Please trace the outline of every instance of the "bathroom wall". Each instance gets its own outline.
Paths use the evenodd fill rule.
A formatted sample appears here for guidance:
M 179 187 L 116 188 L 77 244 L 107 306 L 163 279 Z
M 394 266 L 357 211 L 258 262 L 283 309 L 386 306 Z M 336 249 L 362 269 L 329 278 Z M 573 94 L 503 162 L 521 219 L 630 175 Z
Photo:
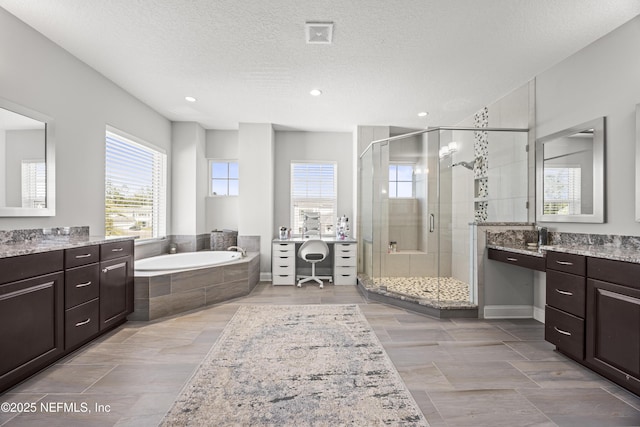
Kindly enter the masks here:
M 210 231 L 216 229 L 220 230 L 225 229 L 238 230 L 238 207 L 239 199 L 242 195 L 242 193 L 238 196 L 208 196 L 206 199 L 206 229 Z M 222 160 L 233 160 L 238 161 L 238 130 L 206 130 L 206 156 L 207 160 L 211 159 Z M 208 168 L 207 171 L 207 186 L 209 185 L 208 180 Z
M 536 77 L 536 133 L 539 138 L 598 117 L 606 116 L 605 180 L 606 220 L 605 224 L 553 223 L 543 223 L 553 231 L 606 234 L 640 235 L 640 223 L 635 221 L 635 188 L 633 184 L 635 175 L 635 107 L 640 101 L 640 56 L 637 51 L 640 38 L 640 20 L 639 16 L 544 72 Z
M 275 131 L 275 166 L 274 170 L 275 184 L 275 211 L 273 228 L 274 232 L 281 226 L 291 227 L 290 210 L 290 178 L 292 161 L 332 161 L 337 163 L 337 209 L 336 216 L 346 215 L 350 220 L 353 228 L 353 205 L 352 201 L 355 196 L 353 181 L 353 137 L 351 133 L 341 132 L 317 132 Z
M 171 161 L 171 124 L 168 120 L 136 98 L 4 10 L 0 8 L 0 97 L 48 116 L 54 120 L 56 151 L 56 216 L 32 218 L 0 218 L 0 230 L 62 226 L 89 225 L 92 234 L 104 234 L 104 190 L 105 126 L 109 125 L 149 142 L 167 151 L 169 165 Z M 167 223 L 171 224 L 171 213 L 168 208 Z M 167 203 L 171 206 L 170 193 Z

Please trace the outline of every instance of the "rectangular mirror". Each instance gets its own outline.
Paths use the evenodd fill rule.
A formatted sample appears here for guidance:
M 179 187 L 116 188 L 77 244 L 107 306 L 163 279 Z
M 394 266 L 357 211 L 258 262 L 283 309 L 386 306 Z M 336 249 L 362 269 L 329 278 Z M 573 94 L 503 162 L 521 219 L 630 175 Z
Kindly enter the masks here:
M 0 98 L 0 217 L 33 216 L 55 216 L 55 202 L 53 125 L 50 119 L 41 114 Z
M 636 175 L 635 192 L 635 217 L 636 221 L 640 222 L 640 104 L 636 104 L 636 154 L 635 171 Z
M 572 222 L 601 223 L 605 222 L 604 185 L 605 119 L 602 117 L 539 139 L 536 144 L 536 221 L 547 222 Z

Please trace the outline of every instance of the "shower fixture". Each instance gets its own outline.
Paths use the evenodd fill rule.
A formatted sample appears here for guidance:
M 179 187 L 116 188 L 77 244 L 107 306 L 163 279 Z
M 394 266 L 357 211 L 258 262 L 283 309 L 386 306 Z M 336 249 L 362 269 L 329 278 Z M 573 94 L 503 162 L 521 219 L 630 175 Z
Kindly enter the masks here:
M 476 160 L 472 160 L 474 161 L 468 162 L 462 161 L 455 163 L 452 164 L 451 167 L 460 166 L 462 166 L 470 170 L 473 170 L 476 162 Z

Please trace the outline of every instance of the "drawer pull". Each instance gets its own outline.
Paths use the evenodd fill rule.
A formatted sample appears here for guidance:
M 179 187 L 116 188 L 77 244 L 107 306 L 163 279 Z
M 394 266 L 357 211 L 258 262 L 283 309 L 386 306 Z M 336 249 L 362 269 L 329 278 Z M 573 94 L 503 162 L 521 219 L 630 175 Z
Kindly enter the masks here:
M 517 258 L 507 257 L 506 259 L 509 261 L 516 262 L 519 260 Z
M 558 329 L 555 325 L 554 328 L 558 333 L 568 336 L 571 336 L 572 334 L 570 332 L 564 331 L 560 329 Z
M 566 261 L 556 261 L 557 264 L 567 266 L 573 266 L 574 264 L 572 262 Z
M 78 259 L 87 258 L 92 256 L 92 254 L 88 253 L 90 254 L 76 255 L 75 258 Z
M 557 289 L 555 289 L 556 292 L 560 294 L 569 296 L 573 296 L 573 293 L 568 291 L 564 291 Z
M 110 251 L 114 252 L 120 252 L 124 250 L 124 248 L 120 247 L 122 248 L 115 248 Z
M 75 285 L 76 288 L 80 288 L 88 286 L 92 284 L 92 282 L 91 281 L 87 281 L 89 282 L 82 283 Z
M 79 327 L 87 324 L 90 323 L 91 319 L 89 318 L 84 321 L 79 322 L 74 325 L 77 327 Z

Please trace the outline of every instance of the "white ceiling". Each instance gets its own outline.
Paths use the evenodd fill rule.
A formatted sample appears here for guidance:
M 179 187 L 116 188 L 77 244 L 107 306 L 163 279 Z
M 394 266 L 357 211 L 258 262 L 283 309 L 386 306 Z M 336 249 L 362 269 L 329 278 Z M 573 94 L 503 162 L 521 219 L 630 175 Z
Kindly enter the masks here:
M 0 5 L 172 121 L 199 121 L 206 129 L 237 129 L 239 122 L 269 122 L 282 129 L 352 131 L 355 125 L 389 125 L 412 128 L 440 125 L 454 125 L 639 14 L 640 0 L 135 0 L 0 0 Z M 305 21 L 333 21 L 333 45 L 305 43 Z M 318 98 L 308 95 L 311 88 L 320 88 L 324 94 Z M 198 98 L 192 105 L 183 99 L 188 95 Z M 430 112 L 426 119 L 416 116 L 421 110 Z

